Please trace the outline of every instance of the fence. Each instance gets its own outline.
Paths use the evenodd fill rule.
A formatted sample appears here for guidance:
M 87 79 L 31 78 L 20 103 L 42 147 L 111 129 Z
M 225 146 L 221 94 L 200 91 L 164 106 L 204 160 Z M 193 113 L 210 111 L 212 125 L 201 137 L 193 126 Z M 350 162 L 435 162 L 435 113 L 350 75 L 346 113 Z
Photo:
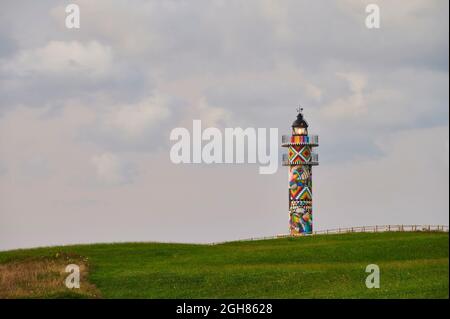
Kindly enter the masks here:
M 328 230 L 314 231 L 313 234 L 307 236 L 315 235 L 336 234 L 355 233 L 368 232 L 366 233 L 389 232 L 449 232 L 449 226 L 443 225 L 378 225 L 374 226 L 365 226 L 353 227 L 330 229 Z M 283 234 L 274 236 L 242 239 L 237 241 L 243 241 L 264 240 L 281 238 L 294 237 L 303 237 L 300 235 L 295 235 Z M 226 241 L 224 242 L 216 242 L 210 244 L 215 245 L 230 242 Z
M 404 232 L 413 231 L 411 232 L 420 231 L 425 231 L 429 232 L 433 231 L 438 232 L 449 232 L 449 226 L 439 225 L 383 225 L 381 226 L 364 226 L 358 227 L 340 228 L 327 230 L 317 231 L 313 234 L 337 234 L 341 233 L 364 232 L 387 232 L 391 231 L 393 232 L 397 231 Z

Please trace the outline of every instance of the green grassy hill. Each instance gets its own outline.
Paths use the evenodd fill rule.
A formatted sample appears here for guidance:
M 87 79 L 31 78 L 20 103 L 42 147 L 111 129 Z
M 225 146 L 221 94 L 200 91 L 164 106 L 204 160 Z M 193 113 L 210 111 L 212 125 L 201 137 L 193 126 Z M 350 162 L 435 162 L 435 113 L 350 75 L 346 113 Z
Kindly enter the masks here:
M 213 246 L 205 245 L 149 243 L 104 244 L 69 246 L 0 252 L 0 293 L 0 297 L 45 297 L 160 298 L 448 298 L 449 280 L 449 239 L 446 233 L 361 233 L 227 243 Z M 63 285 L 65 265 L 71 262 L 82 264 L 82 289 L 69 291 Z M 368 289 L 365 285 L 365 269 L 368 264 L 377 264 L 381 271 L 381 289 Z

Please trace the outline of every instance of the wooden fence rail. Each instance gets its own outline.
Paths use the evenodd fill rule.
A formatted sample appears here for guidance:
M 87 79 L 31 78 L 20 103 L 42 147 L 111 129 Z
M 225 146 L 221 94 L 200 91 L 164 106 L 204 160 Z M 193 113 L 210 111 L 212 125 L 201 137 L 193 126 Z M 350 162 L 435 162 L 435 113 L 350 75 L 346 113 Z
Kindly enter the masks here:
M 412 231 L 412 232 L 417 231 L 422 231 L 433 232 L 431 231 L 440 232 L 449 232 L 449 226 L 441 225 L 380 225 L 382 226 L 376 225 L 378 226 L 367 226 L 353 227 L 332 229 L 328 230 L 316 231 L 312 234 L 336 234 L 341 233 L 364 232 L 374 232 L 401 231 L 405 232 Z
M 449 226 L 443 225 L 377 225 L 375 226 L 364 226 L 354 227 L 340 228 L 330 229 L 326 230 L 314 231 L 312 235 L 337 234 L 369 232 L 367 233 L 386 232 L 449 232 Z M 282 234 L 275 236 L 241 239 L 237 241 L 243 241 L 264 240 L 291 237 L 294 235 L 286 234 Z M 215 245 L 229 242 L 228 240 L 223 242 L 216 242 L 210 244 Z M 301 235 L 294 237 L 302 237 Z

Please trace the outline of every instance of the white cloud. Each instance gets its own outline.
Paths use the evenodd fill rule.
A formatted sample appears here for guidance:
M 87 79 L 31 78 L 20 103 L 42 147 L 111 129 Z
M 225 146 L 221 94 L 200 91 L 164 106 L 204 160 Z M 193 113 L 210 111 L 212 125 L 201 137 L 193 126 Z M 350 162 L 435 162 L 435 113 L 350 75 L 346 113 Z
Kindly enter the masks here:
M 23 76 L 27 76 L 31 74 L 46 75 L 68 75 L 79 74 L 84 76 L 99 77 L 106 76 L 111 69 L 113 60 L 111 48 L 103 45 L 96 41 L 92 41 L 85 43 L 81 43 L 77 41 L 63 42 L 65 41 L 51 41 L 41 48 L 21 50 L 10 60 L 4 61 L 1 65 L 3 70 L 11 72 L 16 75 Z
M 127 173 L 127 166 L 115 154 L 109 153 L 101 153 L 103 154 L 92 156 L 92 163 L 95 167 L 96 173 L 97 178 L 102 182 L 109 184 L 115 185 L 120 184 L 127 182 L 129 177 Z
M 392 224 L 448 224 L 448 187 L 449 179 L 448 152 L 445 146 L 448 140 L 449 127 L 444 127 L 407 130 L 389 135 L 384 138 L 380 138 L 376 141 L 383 153 L 379 158 L 322 166 L 315 170 L 315 191 L 317 209 L 316 222 L 323 228 L 328 228 L 361 225 Z
M 367 80 L 366 76 L 360 73 L 354 72 L 347 72 L 349 73 L 343 72 L 338 72 L 336 75 L 348 81 L 350 88 L 350 90 L 354 93 L 361 93 L 367 85 Z
M 375 31 L 365 28 L 365 2 L 292 0 L 278 1 L 137 1 L 132 7 L 124 1 L 106 0 L 81 0 L 81 29 L 68 31 L 64 26 L 64 6 L 57 0 L 22 5 L 14 0 L 0 11 L 0 249 L 85 241 L 151 240 L 206 241 L 275 234 L 286 230 L 286 189 L 286 172 L 282 170 L 270 177 L 262 177 L 246 166 L 177 166 L 169 163 L 168 131 L 175 126 L 191 127 L 193 118 L 200 118 L 206 126 L 277 127 L 288 132 L 298 103 L 303 104 L 312 132 L 321 135 L 320 153 L 322 164 L 314 171 L 316 227 L 353 226 L 370 223 L 448 223 L 448 129 L 443 129 L 448 123 L 448 2 L 440 0 L 381 1 L 381 29 Z M 62 227 L 77 215 L 70 230 Z M 33 20 L 33 28 L 23 28 Z
M 99 0 L 94 2 L 87 0 L 77 0 L 76 3 L 80 6 L 81 12 L 81 28 L 76 31 L 78 36 L 84 39 L 89 39 L 100 36 L 115 47 L 120 47 L 122 54 L 125 50 L 128 54 L 134 54 L 141 53 L 150 48 L 154 48 L 159 46 L 159 39 L 157 30 L 150 27 L 161 14 L 161 10 L 158 6 L 165 7 L 163 3 L 148 1 L 137 1 L 136 5 L 130 6 L 126 2 L 103 0 Z M 64 30 L 64 22 L 66 17 L 65 8 L 66 4 L 58 4 L 50 10 L 49 14 L 53 19 L 56 25 Z
M 367 85 L 367 80 L 366 76 L 360 73 L 352 72 L 345 73 L 343 72 L 339 72 L 335 74 L 339 77 L 342 78 L 348 82 L 349 87 L 351 94 L 345 97 L 339 97 L 324 107 L 322 111 L 325 116 L 334 117 L 353 117 L 368 113 L 368 108 L 366 102 L 364 94 L 364 90 Z
M 127 139 L 139 139 L 143 137 L 143 134 L 150 130 L 155 129 L 161 121 L 167 119 L 170 115 L 170 111 L 168 107 L 167 99 L 161 95 L 155 95 L 134 104 L 121 105 L 117 107 L 112 107 L 105 111 L 105 113 L 99 113 L 100 121 L 105 130 L 118 132 Z
M 223 127 L 230 123 L 231 117 L 231 112 L 223 108 L 209 105 L 205 97 L 201 97 L 194 106 L 194 115 L 195 119 L 201 119 L 204 125 L 208 127 Z

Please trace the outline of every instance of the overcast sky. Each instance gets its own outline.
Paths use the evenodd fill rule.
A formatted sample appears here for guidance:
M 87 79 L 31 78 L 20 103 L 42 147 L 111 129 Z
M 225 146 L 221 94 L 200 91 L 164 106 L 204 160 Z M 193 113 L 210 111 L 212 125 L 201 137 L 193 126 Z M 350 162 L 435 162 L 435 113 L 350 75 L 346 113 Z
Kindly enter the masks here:
M 75 1 L 81 8 L 81 29 L 67 29 L 64 22 L 66 1 L 38 1 L 0 0 L 0 249 L 89 242 L 152 241 L 207 242 L 281 234 L 288 232 L 288 171 L 282 166 L 274 175 L 258 175 L 258 165 L 175 165 L 169 160 L 171 130 L 176 127 L 192 128 L 192 119 L 201 119 L 204 126 L 231 127 L 278 128 L 280 133 L 289 133 L 299 102 L 304 106 L 311 133 L 320 134 L 320 166 L 313 169 L 314 225 L 316 230 L 350 226 L 394 224 L 449 224 L 449 89 L 449 5 L 447 0 L 264 1 L 136 1 L 90 0 Z M 377 3 L 381 11 L 381 29 L 368 29 L 365 25 L 367 3 Z

